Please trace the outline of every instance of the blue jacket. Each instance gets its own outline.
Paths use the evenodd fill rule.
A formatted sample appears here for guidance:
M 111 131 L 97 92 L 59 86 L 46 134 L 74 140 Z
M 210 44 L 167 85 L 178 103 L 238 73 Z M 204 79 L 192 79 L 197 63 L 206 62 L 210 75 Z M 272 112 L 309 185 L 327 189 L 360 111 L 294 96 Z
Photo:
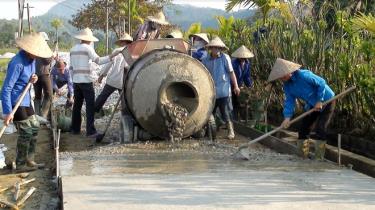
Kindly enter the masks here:
M 230 77 L 230 73 L 233 72 L 233 68 L 231 64 L 231 60 L 227 54 L 221 53 L 219 57 L 214 59 L 209 55 L 207 57 L 203 58 L 202 62 L 209 71 L 213 79 L 215 84 L 216 94 L 216 99 L 227 97 L 231 96 Z
M 60 72 L 54 67 L 51 72 L 51 74 L 52 86 L 55 91 L 59 91 L 58 90 L 57 82 L 66 83 L 68 87 L 68 93 L 71 95 L 73 95 L 73 83 L 71 78 L 69 69 L 67 68 L 65 68 L 64 74 L 60 74 Z
M 329 87 L 324 79 L 316 75 L 312 72 L 308 70 L 304 70 L 300 69 L 293 73 L 291 79 L 284 83 L 284 88 L 285 96 L 284 109 L 283 113 L 285 118 L 289 118 L 293 116 L 295 107 L 295 102 L 297 98 L 305 101 L 305 110 L 308 110 L 314 107 L 317 102 L 322 102 L 326 101 L 330 99 L 335 95 L 331 88 Z
M 250 67 L 251 65 L 249 60 L 246 60 L 245 62 L 244 69 L 241 68 L 241 65 L 239 59 L 233 59 L 232 61 L 232 65 L 236 76 L 238 87 L 241 87 L 244 83 L 247 87 L 251 87 L 252 83 L 251 76 Z
M 11 113 L 13 107 L 16 104 L 17 100 L 25 88 L 29 81 L 32 75 L 35 74 L 35 60 L 29 59 L 26 55 L 26 51 L 20 50 L 17 55 L 12 58 L 8 65 L 6 76 L 3 84 L 1 96 L 3 112 L 3 114 L 7 115 Z M 29 107 L 31 106 L 31 98 L 30 91 L 28 91 L 21 103 L 20 106 Z
M 196 51 L 192 53 L 192 57 L 200 61 L 202 61 L 204 57 L 205 58 L 207 56 L 207 52 L 205 48 L 201 48 Z

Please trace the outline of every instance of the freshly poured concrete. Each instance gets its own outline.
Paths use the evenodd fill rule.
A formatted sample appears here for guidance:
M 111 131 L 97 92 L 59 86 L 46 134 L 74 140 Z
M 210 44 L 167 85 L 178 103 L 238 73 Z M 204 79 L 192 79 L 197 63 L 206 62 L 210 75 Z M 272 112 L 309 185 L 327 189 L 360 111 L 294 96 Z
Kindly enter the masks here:
M 250 161 L 234 160 L 227 151 L 214 147 L 193 143 L 186 147 L 148 147 L 143 145 L 127 146 L 112 146 L 94 150 L 89 152 L 63 153 L 61 159 L 61 169 L 63 177 L 64 209 L 132 209 L 237 209 L 317 209 L 321 210 L 326 209 L 336 210 L 349 209 L 375 209 L 375 179 L 369 177 L 348 169 L 342 169 L 330 163 L 302 160 L 294 156 L 278 154 L 267 149 L 257 146 L 253 148 Z

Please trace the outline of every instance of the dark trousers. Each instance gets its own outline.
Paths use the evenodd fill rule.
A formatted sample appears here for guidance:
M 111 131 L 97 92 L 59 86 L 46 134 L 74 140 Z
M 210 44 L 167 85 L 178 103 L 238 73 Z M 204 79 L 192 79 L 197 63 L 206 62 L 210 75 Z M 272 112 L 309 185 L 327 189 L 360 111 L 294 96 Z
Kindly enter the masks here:
M 232 112 L 234 121 L 235 120 L 239 120 L 240 109 L 240 105 L 239 98 L 236 94 L 233 94 L 232 97 L 232 101 L 233 110 Z
M 86 135 L 91 135 L 96 133 L 96 130 L 94 124 L 94 117 L 95 93 L 93 85 L 93 83 L 75 83 L 73 84 L 74 90 L 74 95 L 75 101 L 73 107 L 72 118 L 72 122 L 71 129 L 73 133 L 80 133 L 81 127 L 81 111 L 84 100 L 86 103 Z
M 315 127 L 316 135 L 311 137 L 317 140 L 326 140 L 327 133 L 327 128 L 331 120 L 332 116 L 334 112 L 335 105 L 335 101 L 325 106 L 322 111 L 316 111 L 305 117 L 302 122 L 299 132 L 299 139 L 307 139 L 309 136 L 313 126 L 316 122 Z
M 222 119 L 225 123 L 229 122 L 230 120 L 229 108 L 229 104 L 230 102 L 229 97 L 225 97 L 217 99 L 216 98 L 215 105 L 213 111 L 214 117 L 217 109 L 218 108 L 219 108 Z
M 41 112 L 36 114 L 40 115 L 44 117 L 47 117 L 52 101 L 52 97 L 53 93 L 50 77 L 48 74 L 38 75 L 38 80 L 34 85 L 35 96 L 35 100 L 41 102 L 41 107 L 37 107 L 36 110 L 37 112 Z M 42 95 L 43 97 L 43 102 L 42 99 Z
M 106 84 L 100 94 L 97 98 L 95 102 L 95 112 L 99 112 L 102 108 L 108 98 L 113 92 L 117 90 L 120 94 L 121 92 L 121 90 Z

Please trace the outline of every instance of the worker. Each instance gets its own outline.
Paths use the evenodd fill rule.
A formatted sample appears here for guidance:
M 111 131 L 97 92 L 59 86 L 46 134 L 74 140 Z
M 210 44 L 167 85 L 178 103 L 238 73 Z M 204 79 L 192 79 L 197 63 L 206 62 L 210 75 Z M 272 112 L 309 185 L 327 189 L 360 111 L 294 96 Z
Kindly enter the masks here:
M 299 131 L 297 145 L 299 152 L 305 159 L 309 153 L 309 148 L 308 137 L 315 139 L 315 158 L 319 160 L 324 160 L 326 137 L 326 131 L 334 111 L 335 103 L 332 102 L 324 106 L 321 104 L 335 96 L 331 88 L 327 85 L 326 81 L 309 70 L 304 69 L 300 69 L 301 65 L 279 58 L 276 61 L 268 78 L 268 82 L 276 80 L 281 80 L 283 83 L 283 87 L 285 94 L 284 108 L 283 110 L 284 120 L 281 125 L 281 126 L 285 128 L 289 127 L 290 120 L 294 113 L 296 99 L 302 99 L 305 103 L 305 110 L 315 109 L 315 111 L 303 119 Z M 316 134 L 309 137 L 312 127 L 316 123 Z
M 247 48 L 243 45 L 242 46 L 238 48 L 235 52 L 232 53 L 232 65 L 236 76 L 237 82 L 238 87 L 240 87 L 240 89 L 246 88 L 250 88 L 252 84 L 251 74 L 250 70 L 251 64 L 249 60 L 250 58 L 254 57 L 254 54 Z M 238 120 L 239 116 L 239 112 L 240 104 L 238 96 L 234 94 L 232 94 L 233 111 L 233 115 L 235 120 Z
M 71 130 L 72 134 L 80 134 L 81 130 L 81 111 L 84 100 L 86 103 L 86 137 L 95 138 L 98 134 L 94 125 L 95 101 L 95 93 L 93 83 L 95 80 L 94 72 L 90 67 L 90 61 L 91 61 L 99 65 L 105 64 L 111 62 L 114 57 L 118 55 L 120 51 L 114 50 L 111 55 L 103 57 L 99 57 L 91 45 L 89 43 L 98 41 L 89 28 L 86 28 L 74 37 L 80 40 L 80 43 L 74 46 L 70 51 L 70 68 L 72 75 L 74 94 L 74 101 L 72 115 L 72 121 Z
M 176 29 L 174 29 L 165 37 L 168 38 L 183 39 L 183 34 L 180 30 Z
M 5 79 L 2 88 L 1 97 L 3 112 L 4 124 L 7 125 L 13 120 L 18 130 L 18 136 L 16 150 L 16 162 L 15 166 L 17 170 L 23 171 L 34 170 L 44 165 L 36 163 L 34 158 L 36 149 L 39 126 L 39 122 L 34 113 L 30 91 L 27 91 L 26 94 L 13 116 L 11 113 L 17 102 L 21 94 L 25 89 L 29 82 L 33 84 L 37 83 L 38 77 L 36 74 L 35 63 L 35 58 L 51 58 L 53 53 L 44 39 L 40 34 L 33 33 L 16 39 L 16 43 L 20 50 L 11 60 L 8 65 Z
M 51 72 L 51 76 L 53 91 L 55 93 L 59 96 L 63 96 L 64 94 L 63 88 L 66 84 L 68 91 L 67 96 L 66 107 L 68 108 L 72 107 L 73 103 L 73 83 L 70 74 L 69 70 L 66 65 L 64 61 L 60 59 L 56 63 L 54 67 Z
M 205 47 L 209 42 L 209 41 L 208 37 L 206 33 L 196 33 L 198 34 L 193 34 L 189 36 L 189 40 L 190 38 L 192 41 L 192 57 L 200 61 L 204 60 L 202 59 L 207 56 L 207 51 Z
M 160 35 L 160 29 L 162 25 L 169 25 L 169 23 L 166 19 L 164 13 L 161 11 L 154 16 L 148 16 L 146 19 L 145 23 L 140 26 L 136 32 L 134 38 L 134 40 L 143 40 L 154 39 L 158 39 Z
M 122 89 L 123 83 L 123 76 L 126 75 L 129 65 L 121 54 L 115 57 L 112 62 L 108 63 L 102 68 L 97 82 L 101 83 L 103 78 L 107 77 L 105 86 L 104 87 L 100 94 L 97 98 L 95 102 L 95 112 L 98 113 L 101 111 L 103 106 L 110 95 L 117 90 L 120 94 Z M 129 44 L 134 40 L 129 34 L 125 33 L 122 37 L 117 40 L 115 44 L 120 47 L 116 49 L 121 51 Z
M 42 118 L 47 118 L 52 101 L 52 97 L 53 93 L 52 88 L 50 77 L 50 72 L 52 68 L 53 62 L 53 58 L 52 56 L 49 58 L 36 58 L 36 75 L 38 76 L 38 80 L 34 85 L 35 97 L 34 104 L 35 110 L 37 115 L 44 117 Z M 48 35 L 44 32 L 40 32 L 40 35 L 44 38 L 46 42 L 49 40 Z
M 235 136 L 234 131 L 233 124 L 230 117 L 229 111 L 229 107 L 231 92 L 231 87 L 230 85 L 232 81 L 233 87 L 233 91 L 237 96 L 240 92 L 231 62 L 229 55 L 225 54 L 223 51 L 228 49 L 219 37 L 215 37 L 214 39 L 209 42 L 206 46 L 208 53 L 207 57 L 203 58 L 202 62 L 209 71 L 213 79 L 215 84 L 216 94 L 216 99 L 214 108 L 213 113 L 219 108 L 222 117 L 224 121 L 227 125 L 228 131 L 227 139 L 234 139 Z

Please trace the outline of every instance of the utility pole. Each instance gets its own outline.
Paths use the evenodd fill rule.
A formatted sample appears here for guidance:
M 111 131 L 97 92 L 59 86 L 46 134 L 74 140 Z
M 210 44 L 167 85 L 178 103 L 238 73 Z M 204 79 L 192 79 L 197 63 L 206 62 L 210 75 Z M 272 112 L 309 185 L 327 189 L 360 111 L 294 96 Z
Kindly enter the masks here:
M 35 8 L 34 7 L 30 7 L 29 4 L 30 3 L 27 3 L 27 7 L 25 8 L 27 8 L 27 12 L 28 20 L 29 33 L 31 33 L 31 28 L 30 13 L 30 8 Z
M 109 46 L 109 7 L 108 0 L 106 0 L 106 54 L 108 54 Z
M 23 18 L 24 4 L 24 0 L 18 0 L 18 22 L 19 20 L 18 27 L 18 37 L 22 37 L 23 33 Z
M 128 0 L 128 34 L 131 35 L 131 0 Z

